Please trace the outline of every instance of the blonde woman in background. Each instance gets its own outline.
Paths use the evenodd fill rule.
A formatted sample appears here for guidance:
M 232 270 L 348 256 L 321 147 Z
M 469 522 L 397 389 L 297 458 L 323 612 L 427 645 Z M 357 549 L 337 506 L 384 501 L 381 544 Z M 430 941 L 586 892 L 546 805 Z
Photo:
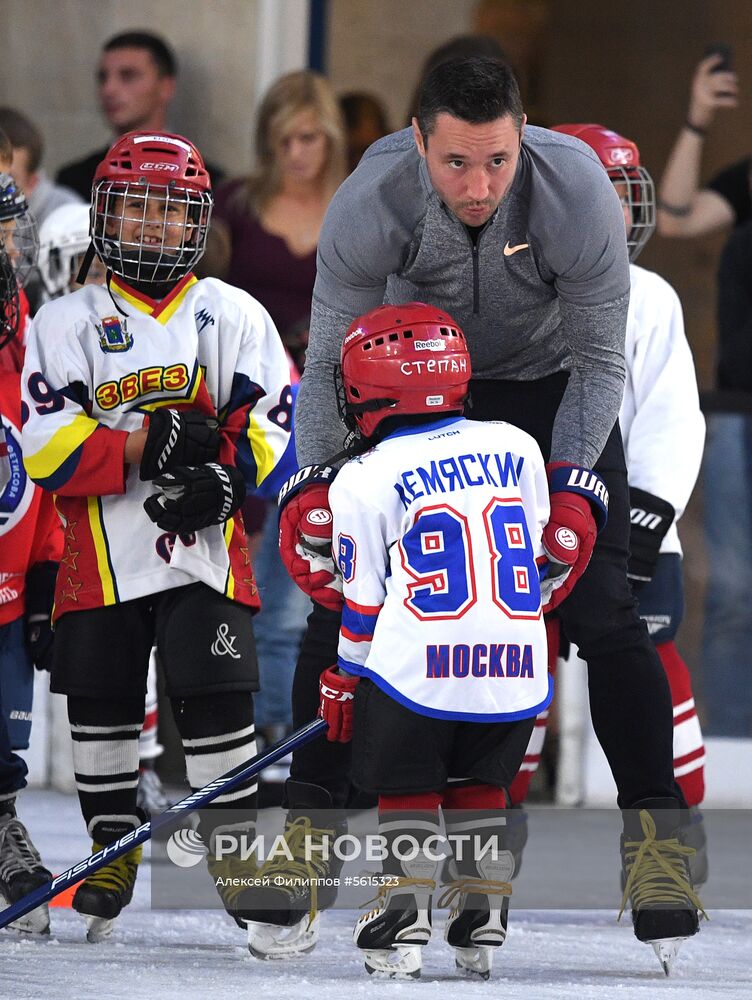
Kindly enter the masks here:
M 218 235 L 225 240 L 230 254 L 223 278 L 246 290 L 265 305 L 282 335 L 309 314 L 316 266 L 316 250 L 320 229 L 329 201 L 346 174 L 346 146 L 343 118 L 331 87 L 323 77 L 311 71 L 299 71 L 282 76 L 266 92 L 259 108 L 255 131 L 257 166 L 252 176 L 231 181 L 219 188 L 214 216 Z

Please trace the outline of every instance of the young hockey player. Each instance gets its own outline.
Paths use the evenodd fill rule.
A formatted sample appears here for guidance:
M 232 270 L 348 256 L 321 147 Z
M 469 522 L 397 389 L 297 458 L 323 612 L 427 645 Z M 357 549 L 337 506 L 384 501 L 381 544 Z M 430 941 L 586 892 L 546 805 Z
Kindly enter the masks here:
M 321 714 L 330 723 L 329 740 L 353 741 L 352 781 L 379 797 L 379 828 L 389 851 L 376 907 L 359 920 L 353 934 L 370 973 L 418 977 L 422 950 L 431 935 L 431 902 L 439 861 L 427 845 L 439 832 L 439 806 L 449 835 L 466 834 L 465 850 L 455 852 L 456 877 L 442 900 L 453 905 L 444 932 L 460 967 L 488 978 L 494 950 L 504 942 L 513 858 L 504 845 L 505 790 L 520 763 L 533 726 L 533 716 L 551 701 L 538 564 L 548 553 L 571 566 L 579 554 L 574 532 L 550 520 L 549 488 L 582 517 L 592 509 L 601 524 L 605 521 L 607 496 L 600 478 L 551 467 L 548 471 L 534 438 L 506 422 L 473 422 L 462 417 L 471 371 L 465 337 L 451 318 L 433 306 L 411 304 L 380 307 L 353 321 L 342 344 L 342 414 L 371 448 L 345 465 L 329 488 L 335 552 L 345 599 L 337 663 L 321 675 Z M 418 854 L 405 861 L 395 844 L 406 835 L 415 839 Z M 496 849 L 478 855 L 473 838 L 496 837 Z
M 89 220 L 90 210 L 87 204 L 77 202 L 63 205 L 49 214 L 39 229 L 39 251 L 38 268 L 46 301 L 68 294 L 80 288 L 77 280 L 87 250 L 91 242 Z M 144 725 L 139 736 L 139 767 L 138 806 L 150 815 L 164 811 L 169 804 L 155 767 L 155 761 L 164 750 L 158 738 L 157 656 L 153 648 L 150 658 L 147 682 Z M 105 284 L 107 276 L 106 269 L 101 260 L 95 257 L 89 265 L 85 280 L 86 284 Z
M 289 440 L 288 368 L 280 339 L 265 309 L 247 294 L 213 279 L 197 280 L 191 270 L 204 253 L 212 204 L 210 183 L 201 155 L 191 142 L 174 134 L 133 132 L 118 138 L 97 169 L 92 193 L 91 232 L 93 250 L 108 269 L 107 286 L 90 285 L 43 306 L 32 324 L 22 382 L 28 417 L 24 430 L 25 463 L 31 478 L 53 493 L 65 526 L 65 546 L 56 588 L 56 636 L 51 688 L 67 695 L 76 779 L 82 813 L 96 850 L 139 826 L 143 817 L 137 806 L 138 736 L 144 721 L 144 695 L 150 651 L 156 639 L 192 789 L 254 756 L 253 692 L 258 683 L 250 614 L 259 604 L 239 509 L 246 492 L 267 480 Z M 132 896 L 141 847 L 86 878 L 74 896 L 73 907 L 86 917 L 89 940 L 102 938 Z M 253 781 L 218 799 L 201 817 L 200 832 L 210 844 L 222 809 L 236 809 L 235 822 L 247 830 L 253 825 L 256 787 Z M 238 889 L 228 886 L 219 892 L 237 920 Z
M 0 900 L 10 905 L 52 878 L 16 811 L 17 796 L 26 784 L 27 764 L 15 751 L 28 749 L 31 730 L 34 668 L 49 669 L 52 639 L 50 622 L 56 568 L 61 555 L 62 531 L 50 496 L 32 483 L 24 471 L 21 453 L 21 394 L 19 373 L 0 371 L 0 423 L 3 447 L 0 458 L 9 475 L 0 477 L 0 748 Z M 0 240 L 0 349 L 4 348 L 17 333 L 21 313 L 15 274 L 4 244 Z M 40 906 L 12 925 L 17 930 L 44 934 L 49 932 L 48 906 Z M 9 207 L 0 192 L 0 213 Z

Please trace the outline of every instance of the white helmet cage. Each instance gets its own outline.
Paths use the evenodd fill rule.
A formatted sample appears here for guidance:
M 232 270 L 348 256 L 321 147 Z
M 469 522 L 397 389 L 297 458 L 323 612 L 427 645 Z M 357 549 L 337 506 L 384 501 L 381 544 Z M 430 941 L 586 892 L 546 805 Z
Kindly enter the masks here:
M 213 202 L 211 191 L 195 191 L 173 182 L 163 185 L 151 184 L 144 177 L 138 182 L 102 179 L 94 186 L 91 210 L 91 237 L 97 254 L 109 270 L 129 281 L 152 283 L 167 283 L 178 280 L 190 271 L 201 258 L 205 250 Z
M 627 243 L 630 262 L 634 262 L 654 232 L 656 225 L 656 200 L 654 183 L 646 168 L 639 166 L 608 166 L 607 171 L 612 183 L 627 186 L 619 188 L 622 204 L 630 210 L 631 225 L 627 232 Z

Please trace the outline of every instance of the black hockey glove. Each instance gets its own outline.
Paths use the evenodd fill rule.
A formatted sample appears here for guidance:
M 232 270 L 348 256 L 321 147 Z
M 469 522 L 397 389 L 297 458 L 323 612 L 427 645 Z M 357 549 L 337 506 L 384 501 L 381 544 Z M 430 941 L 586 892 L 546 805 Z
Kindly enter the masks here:
M 246 495 L 245 481 L 239 470 L 233 466 L 212 463 L 194 467 L 183 467 L 167 473 L 154 480 L 154 485 L 161 491 L 149 497 L 144 503 L 144 508 L 150 519 L 165 531 L 183 534 L 226 522 L 240 507 Z
M 180 411 L 169 408 L 155 410 L 150 417 L 146 442 L 140 464 L 140 480 L 145 481 L 152 480 L 166 472 L 185 466 L 196 466 L 215 461 L 218 457 L 221 439 L 218 430 L 219 423 L 216 419 L 194 411 Z
M 675 517 L 675 510 L 670 503 L 641 489 L 630 487 L 630 546 L 627 575 L 632 587 L 636 589 L 651 581 L 656 569 L 661 544 Z
M 52 665 L 53 635 L 51 620 L 58 563 L 44 562 L 33 565 L 26 576 L 26 602 L 25 623 L 26 643 L 30 658 L 37 669 L 50 671 Z

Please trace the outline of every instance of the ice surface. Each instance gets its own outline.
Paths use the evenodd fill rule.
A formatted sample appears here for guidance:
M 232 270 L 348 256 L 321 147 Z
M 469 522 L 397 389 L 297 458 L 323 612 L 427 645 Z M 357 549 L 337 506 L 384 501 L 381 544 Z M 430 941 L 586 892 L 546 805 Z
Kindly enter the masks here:
M 665 979 L 652 949 L 634 939 L 628 915 L 617 925 L 618 888 L 615 875 L 613 911 L 512 911 L 508 941 L 498 953 L 490 982 L 466 980 L 454 969 L 453 957 L 442 938 L 443 913 L 439 916 L 433 939 L 425 951 L 423 978 L 417 982 L 374 982 L 367 976 L 350 936 L 356 914 L 333 910 L 323 916 L 321 941 L 312 955 L 284 964 L 258 962 L 247 953 L 243 932 L 220 912 L 163 912 L 150 910 L 149 864 L 143 864 L 133 902 L 122 914 L 110 941 L 95 946 L 85 943 L 83 919 L 70 909 L 52 908 L 52 936 L 46 940 L 21 939 L 15 932 L 0 931 L 0 997 L 16 1000 L 214 1000 L 298 1000 L 357 1000 L 362 997 L 437 1000 L 499 997 L 503 1000 L 603 1000 L 607 994 L 623 1000 L 715 1000 L 745 1000 L 752 995 L 752 911 L 715 911 L 698 936 L 684 944 L 670 979 Z M 19 797 L 19 811 L 49 868 L 58 872 L 88 854 L 88 845 L 75 798 L 47 791 L 27 790 Z

